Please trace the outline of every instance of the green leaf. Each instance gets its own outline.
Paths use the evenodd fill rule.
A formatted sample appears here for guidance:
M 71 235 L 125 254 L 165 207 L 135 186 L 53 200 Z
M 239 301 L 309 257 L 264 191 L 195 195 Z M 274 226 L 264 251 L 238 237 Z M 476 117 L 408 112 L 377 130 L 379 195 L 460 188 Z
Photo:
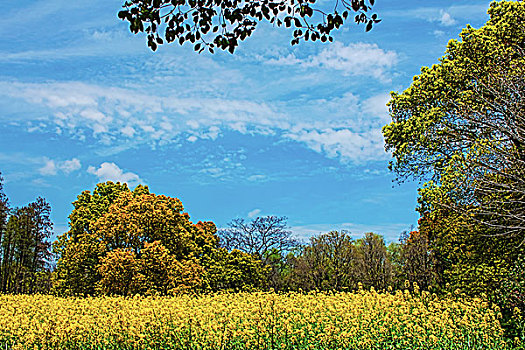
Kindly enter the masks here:
M 123 19 L 121 20 L 125 20 L 127 18 L 128 14 L 128 12 L 123 10 L 124 11 L 119 11 L 118 14 L 118 18 Z

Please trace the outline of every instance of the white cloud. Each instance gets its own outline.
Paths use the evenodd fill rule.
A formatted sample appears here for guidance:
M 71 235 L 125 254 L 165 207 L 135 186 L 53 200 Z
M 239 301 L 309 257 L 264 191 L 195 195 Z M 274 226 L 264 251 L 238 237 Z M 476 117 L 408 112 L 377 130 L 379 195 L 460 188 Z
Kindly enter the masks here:
M 259 209 L 255 209 L 251 211 L 246 215 L 250 218 L 253 218 L 257 216 L 261 213 L 261 210 Z
M 58 167 L 67 174 L 80 169 L 81 168 L 81 164 L 80 161 L 76 158 L 74 158 L 70 160 L 67 160 L 58 164 Z
M 215 167 L 205 167 L 207 168 L 203 168 L 200 172 L 208 175 L 214 178 L 224 177 L 225 173 L 223 168 Z
M 488 2 L 484 4 L 474 5 L 464 5 L 450 6 L 445 9 L 442 7 L 414 7 L 410 9 L 396 10 L 387 11 L 384 15 L 386 17 L 398 17 L 409 18 L 414 17 L 433 23 L 437 23 L 443 26 L 453 26 L 459 23 L 456 18 L 465 19 L 469 19 L 474 16 L 478 16 L 481 14 L 486 13 L 489 3 Z
M 445 34 L 445 32 L 441 30 L 434 30 L 433 33 L 436 37 L 440 38 L 444 36 Z
M 115 182 L 128 183 L 131 187 L 143 182 L 137 174 L 130 172 L 125 172 L 119 167 L 115 163 L 105 162 L 100 165 L 98 169 L 93 166 L 88 166 L 87 172 L 91 174 L 96 175 L 101 182 L 111 181 Z
M 195 129 L 199 128 L 199 124 L 198 121 L 194 120 L 189 120 L 187 121 L 186 122 L 186 123 L 190 128 Z
M 247 178 L 249 182 L 250 181 L 254 181 L 253 182 L 257 181 L 261 181 L 266 179 L 267 178 L 266 175 L 259 174 L 255 174 L 253 175 L 252 175 Z
M 363 101 L 362 105 L 362 109 L 363 113 L 370 116 L 378 119 L 381 124 L 385 124 L 391 122 L 390 116 L 389 116 L 387 104 L 390 99 L 390 94 L 386 93 L 385 94 L 381 94 L 373 96 Z
M 439 23 L 444 26 L 452 26 L 456 24 L 457 24 L 457 22 L 448 12 L 441 10 L 440 13 Z
M 353 239 L 358 239 L 363 237 L 364 233 L 371 232 L 382 235 L 385 239 L 386 243 L 398 241 L 399 237 L 402 232 L 410 229 L 412 224 L 408 223 L 387 223 L 383 224 L 367 223 L 352 223 L 344 222 L 342 223 L 338 223 L 328 224 L 324 223 L 294 226 L 291 227 L 294 236 L 302 240 L 307 241 L 310 237 L 329 232 L 334 230 L 341 231 L 343 230 L 349 232 Z
M 122 134 L 129 137 L 133 137 L 135 133 L 135 129 L 132 127 L 128 125 L 119 130 L 123 133 Z
M 212 126 L 207 129 L 201 130 L 203 129 L 192 131 L 193 135 L 187 138 L 188 141 L 193 142 L 194 142 L 199 139 L 206 139 L 215 140 L 220 136 L 221 132 L 220 128 L 216 126 Z
M 292 53 L 286 56 L 268 59 L 265 63 L 279 65 L 292 65 L 304 68 L 310 68 L 312 67 L 332 69 L 342 71 L 344 75 L 372 76 L 383 81 L 390 81 L 388 74 L 389 70 L 397 63 L 398 59 L 397 53 L 393 51 L 386 51 L 378 47 L 378 44 L 360 43 L 353 43 L 346 45 L 340 42 L 334 42 L 316 55 L 308 58 L 302 59 L 298 58 Z
M 279 137 L 285 140 L 294 140 L 328 157 L 359 162 L 384 159 L 383 142 L 380 130 L 389 120 L 386 106 L 389 96 L 385 92 L 365 99 L 348 91 L 329 98 L 310 99 L 298 95 L 292 103 L 271 103 L 233 99 L 182 97 L 168 94 L 164 96 L 148 95 L 133 89 L 102 86 L 75 82 L 35 84 L 9 83 L 9 89 L 1 89 L 7 82 L 0 82 L 0 94 L 6 94 L 13 98 L 22 98 L 35 105 L 47 107 L 49 111 L 43 119 L 40 129 L 60 130 L 63 135 L 82 141 L 88 140 L 91 135 L 100 144 L 113 149 L 123 150 L 147 143 L 153 148 L 185 139 L 188 143 L 200 140 L 217 140 L 228 130 L 247 135 L 258 135 Z M 334 48 L 324 50 L 317 56 L 310 59 L 310 64 L 334 66 L 340 64 L 352 67 L 359 59 L 348 47 L 336 42 Z M 57 162 L 46 164 L 40 171 L 47 174 L 54 173 L 59 166 Z M 387 67 L 390 61 L 386 59 L 376 65 L 379 74 L 382 66 Z M 382 51 L 374 45 L 362 44 L 374 51 L 380 56 Z M 217 168 L 217 164 L 210 164 L 209 169 Z M 218 176 L 208 170 L 207 175 Z M 325 50 L 336 50 L 332 54 Z
M 377 78 L 386 79 L 385 74 L 386 70 L 392 67 L 397 61 L 397 54 L 393 51 L 385 51 L 379 48 L 376 44 L 360 43 L 345 45 L 339 42 L 335 42 L 330 46 L 321 51 L 321 53 L 312 59 L 311 65 L 325 67 L 340 70 L 349 75 L 371 75 Z
M 0 95 L 5 95 L 11 98 L 21 98 L 34 105 L 47 107 L 49 111 L 45 118 L 51 123 L 48 127 L 59 128 L 61 132 L 68 132 L 80 140 L 89 135 L 89 129 L 92 136 L 99 140 L 108 140 L 108 135 L 115 138 L 123 135 L 133 139 L 128 142 L 145 143 L 165 143 L 174 139 L 182 132 L 192 131 L 196 138 L 214 140 L 220 137 L 222 127 L 247 132 L 269 133 L 272 127 L 279 126 L 286 119 L 271 106 L 265 103 L 239 99 L 195 97 L 180 97 L 175 91 L 162 96 L 156 95 L 148 95 L 134 89 L 110 87 L 76 82 L 62 82 L 35 84 L 8 82 L 0 82 Z M 37 132 L 46 126 L 45 125 L 33 130 Z M 180 123 L 180 119 L 186 119 L 185 123 Z
M 228 181 L 237 181 L 245 175 L 246 169 L 243 163 L 245 156 L 244 154 L 245 150 L 241 148 L 235 151 L 226 151 L 223 153 L 224 149 L 220 146 L 218 146 L 215 152 L 209 152 L 204 159 L 200 160 L 199 165 L 200 168 L 199 173 L 205 176 L 198 180 L 205 184 L 208 180 L 206 178 L 218 179 Z
M 266 59 L 268 58 L 261 56 L 257 58 L 261 60 L 268 64 L 283 65 L 287 66 L 288 65 L 292 65 L 301 66 L 299 65 L 306 63 L 302 60 L 297 58 L 296 57 L 293 53 L 289 53 L 288 55 L 284 56 L 279 56 L 278 58 L 274 58 Z
M 45 157 L 44 160 L 45 163 L 44 166 L 38 169 L 41 175 L 57 175 L 58 171 L 68 174 L 81 168 L 81 162 L 77 158 L 73 158 L 70 160 L 60 161 L 56 161 L 52 159 Z
M 39 169 L 40 174 L 45 175 L 56 175 L 57 173 L 57 169 L 54 160 L 48 159 L 45 160 L 45 165 Z
M 486 13 L 489 6 L 489 1 L 486 2 L 480 1 L 479 4 L 470 4 L 449 6 L 444 9 L 440 7 L 423 6 L 419 7 L 412 7 L 408 9 L 391 10 L 383 12 L 383 15 L 390 18 L 401 17 L 405 19 L 415 17 L 431 22 L 436 22 L 445 25 L 451 25 L 452 21 L 457 24 L 456 18 L 465 19 L 470 19 L 473 17 L 477 17 L 481 14 Z
M 296 141 L 303 142 L 310 148 L 317 152 L 322 153 L 331 158 L 338 158 L 344 161 L 351 161 L 358 164 L 371 160 L 384 159 L 388 158 L 388 154 L 384 150 L 384 144 L 382 135 L 380 130 L 371 130 L 364 132 L 354 132 L 349 129 L 335 129 L 329 128 L 322 130 L 313 130 L 303 129 L 294 133 L 289 133 L 284 136 Z

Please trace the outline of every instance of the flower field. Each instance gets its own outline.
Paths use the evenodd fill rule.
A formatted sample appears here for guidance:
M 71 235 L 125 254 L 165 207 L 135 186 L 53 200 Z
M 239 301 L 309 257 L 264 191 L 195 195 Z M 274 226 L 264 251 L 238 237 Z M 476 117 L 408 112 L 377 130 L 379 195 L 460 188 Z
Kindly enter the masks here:
M 497 319 L 497 310 L 490 309 L 486 303 L 478 299 L 466 300 L 439 298 L 426 292 L 411 294 L 407 292 L 379 293 L 372 290 L 353 293 L 314 293 L 306 294 L 246 293 L 167 297 L 136 297 L 60 298 L 47 295 L 0 295 L 0 349 L 263 349 L 506 349 L 502 336 L 502 330 Z

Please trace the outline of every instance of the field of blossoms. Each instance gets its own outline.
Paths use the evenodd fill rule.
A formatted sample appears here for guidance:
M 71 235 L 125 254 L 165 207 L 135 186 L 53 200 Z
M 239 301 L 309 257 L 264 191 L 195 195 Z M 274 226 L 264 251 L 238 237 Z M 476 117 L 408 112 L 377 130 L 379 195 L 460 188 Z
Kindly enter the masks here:
M 286 293 L 246 293 L 167 297 L 114 297 L 62 298 L 46 295 L 0 295 L 0 349 L 203 349 L 425 349 L 505 349 L 502 330 L 498 321 L 498 312 L 480 299 L 439 298 L 427 292 L 413 293 L 398 291 L 394 293 L 379 293 L 372 290 L 353 293 Z

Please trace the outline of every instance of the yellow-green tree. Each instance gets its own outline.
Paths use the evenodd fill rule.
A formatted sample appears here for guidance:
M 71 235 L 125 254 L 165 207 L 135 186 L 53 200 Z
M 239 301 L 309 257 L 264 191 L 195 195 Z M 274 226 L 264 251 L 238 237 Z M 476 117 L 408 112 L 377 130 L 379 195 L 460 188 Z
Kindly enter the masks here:
M 525 3 L 521 1 L 501 1 L 491 3 L 489 10 L 490 20 L 478 30 L 469 26 L 460 33 L 461 40 L 451 40 L 443 57 L 432 67 L 423 67 L 409 88 L 401 93 L 393 93 L 389 104 L 392 122 L 383 128 L 387 149 L 392 151 L 393 159 L 390 165 L 400 180 L 415 178 L 427 180 L 419 192 L 419 211 L 422 217 L 419 231 L 429 239 L 429 247 L 436 259 L 436 266 L 444 282 L 471 294 L 487 293 L 496 296 L 509 268 L 523 252 L 523 241 L 525 237 L 525 106 L 522 98 L 525 94 Z
M 387 150 L 392 151 L 393 159 L 390 165 L 400 180 L 414 177 L 432 181 L 431 185 L 440 186 L 449 183 L 446 201 L 434 196 L 433 205 L 442 204 L 489 228 L 493 234 L 525 237 L 525 110 L 522 98 L 525 92 L 525 3 L 521 1 L 501 1 L 492 3 L 488 11 L 491 19 L 478 30 L 469 26 L 460 33 L 461 41 L 451 40 L 444 55 L 438 64 L 423 68 L 410 87 L 401 93 L 393 93 L 389 103 L 392 122 L 383 129 Z
M 94 294 L 96 284 L 100 277 L 98 270 L 100 259 L 108 252 L 105 243 L 98 236 L 94 226 L 97 220 L 108 212 L 110 205 L 118 198 L 121 193 L 130 191 L 126 184 L 107 182 L 97 184 L 93 192 L 83 191 L 72 204 L 74 208 L 69 217 L 69 230 L 59 236 L 53 244 L 53 251 L 58 259 L 54 277 L 54 288 L 56 292 L 67 294 Z
M 309 243 L 303 246 L 289 255 L 288 262 L 291 267 L 291 271 L 286 277 L 290 287 L 294 289 L 311 290 L 349 290 L 356 289 L 359 281 L 355 272 L 357 262 L 356 251 L 352 237 L 347 231 L 332 231 L 320 235 L 311 237 Z
M 248 291 L 264 289 L 268 288 L 267 277 L 270 267 L 266 265 L 256 256 L 235 249 L 229 252 L 224 248 L 219 248 L 213 252 L 211 259 L 207 260 L 205 267 L 206 274 L 205 279 L 206 289 L 211 290 L 244 291 Z
M 238 253 L 229 253 L 218 247 L 215 225 L 211 222 L 192 223 L 179 199 L 150 193 L 147 187 L 139 186 L 131 192 L 125 185 L 109 183 L 99 184 L 93 193 L 83 192 L 74 203 L 75 208 L 70 216 L 70 231 L 60 236 L 55 245 L 55 252 L 60 255 L 55 274 L 55 288 L 57 292 L 67 294 L 109 294 L 128 295 L 137 293 L 162 295 L 213 289 L 244 289 L 262 285 L 260 278 L 263 274 L 260 260 L 248 253 L 240 257 Z M 235 262 L 240 262 L 235 269 Z
M 138 264 L 135 253 L 129 249 L 118 248 L 109 252 L 104 256 L 100 260 L 98 271 L 100 275 L 100 279 L 97 283 L 97 288 L 102 294 L 117 295 L 128 295 L 137 293 L 140 287 L 139 285 L 142 281 L 138 274 Z

